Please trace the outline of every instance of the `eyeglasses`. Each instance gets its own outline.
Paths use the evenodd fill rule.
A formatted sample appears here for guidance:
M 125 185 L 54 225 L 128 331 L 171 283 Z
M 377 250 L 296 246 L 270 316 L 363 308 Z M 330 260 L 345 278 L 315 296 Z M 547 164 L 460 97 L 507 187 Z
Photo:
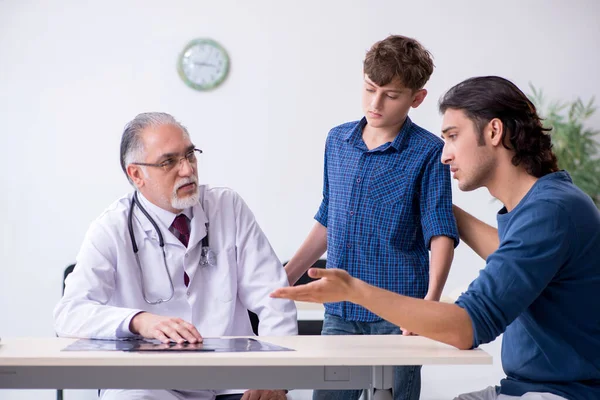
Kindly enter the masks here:
M 203 153 L 201 149 L 195 148 L 185 153 L 184 157 L 170 157 L 166 159 L 159 163 L 150 163 L 134 162 L 131 164 L 136 165 L 162 168 L 165 172 L 169 172 L 177 166 L 181 165 L 181 163 L 184 159 L 188 161 L 190 165 L 194 166 L 197 161 L 197 154 Z

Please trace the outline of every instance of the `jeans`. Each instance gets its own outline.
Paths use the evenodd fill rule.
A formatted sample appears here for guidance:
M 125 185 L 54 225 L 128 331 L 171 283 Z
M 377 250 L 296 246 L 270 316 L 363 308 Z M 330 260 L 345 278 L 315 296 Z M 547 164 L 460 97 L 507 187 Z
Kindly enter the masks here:
M 397 326 L 383 320 L 375 322 L 362 322 L 348 321 L 342 318 L 326 313 L 324 319 L 322 331 L 322 335 L 367 335 L 390 334 L 401 334 L 401 329 Z M 421 384 L 421 366 L 398 366 L 394 368 L 394 385 L 393 390 L 394 400 L 418 400 L 420 396 Z M 361 396 L 362 390 L 315 390 L 313 393 L 313 400 L 356 400 Z

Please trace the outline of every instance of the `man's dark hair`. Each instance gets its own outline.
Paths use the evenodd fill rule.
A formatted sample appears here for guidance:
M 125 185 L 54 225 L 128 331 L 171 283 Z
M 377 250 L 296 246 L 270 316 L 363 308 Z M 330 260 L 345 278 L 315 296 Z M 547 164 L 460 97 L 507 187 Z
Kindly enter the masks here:
M 558 171 L 557 160 L 552 150 L 551 138 L 549 134 L 550 129 L 544 128 L 534 105 L 520 89 L 511 82 L 503 78 L 495 76 L 472 77 L 451 88 L 439 101 L 439 109 L 442 114 L 449 109 L 462 110 L 468 118 L 474 122 L 480 135 L 479 143 L 484 144 L 483 129 L 492 119 L 497 118 L 503 123 L 503 130 L 501 138 L 503 146 L 515 152 L 511 163 L 516 166 L 522 165 L 531 176 L 540 177 L 552 172 Z

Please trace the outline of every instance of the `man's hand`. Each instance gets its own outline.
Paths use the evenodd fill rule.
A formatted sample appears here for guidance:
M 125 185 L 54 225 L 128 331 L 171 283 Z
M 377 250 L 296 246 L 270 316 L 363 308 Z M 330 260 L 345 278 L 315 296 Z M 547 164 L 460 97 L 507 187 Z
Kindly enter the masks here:
M 269 295 L 275 298 L 285 298 L 294 300 L 319 303 L 347 301 L 352 301 L 351 296 L 356 293 L 355 287 L 359 281 L 354 278 L 345 271 L 338 269 L 322 269 L 312 268 L 308 271 L 310 278 L 321 278 L 308 284 L 291 287 L 279 288 Z
M 178 343 L 182 343 L 186 341 L 190 343 L 195 343 L 202 342 L 202 337 L 195 327 L 191 324 L 179 318 L 161 316 L 145 312 L 141 312 L 134 316 L 130 323 L 130 331 L 135 334 L 139 334 L 145 338 L 152 339 L 157 339 L 164 343 L 168 343 L 173 340 Z
M 242 396 L 241 400 L 286 400 L 286 390 L 248 390 Z

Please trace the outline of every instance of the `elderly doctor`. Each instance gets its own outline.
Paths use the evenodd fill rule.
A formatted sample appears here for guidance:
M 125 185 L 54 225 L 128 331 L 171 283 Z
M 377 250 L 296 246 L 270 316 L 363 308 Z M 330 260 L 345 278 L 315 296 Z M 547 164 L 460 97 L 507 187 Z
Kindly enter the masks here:
M 270 298 L 269 293 L 288 282 L 285 271 L 248 207 L 237 193 L 227 188 L 211 188 L 198 184 L 197 155 L 202 152 L 195 148 L 185 127 L 167 113 L 145 113 L 137 116 L 125 127 L 121 142 L 121 166 L 137 191 L 116 201 L 91 224 L 78 255 L 75 269 L 67 279 L 65 293 L 54 310 L 55 330 L 59 336 L 110 339 L 139 336 L 158 340 L 197 343 L 205 337 L 253 335 L 247 309 L 255 312 L 260 319 L 259 335 L 297 335 L 296 309 L 292 301 Z M 177 390 L 102 390 L 102 399 L 163 399 L 272 400 L 285 399 L 285 392 L 280 390 L 181 391 Z

